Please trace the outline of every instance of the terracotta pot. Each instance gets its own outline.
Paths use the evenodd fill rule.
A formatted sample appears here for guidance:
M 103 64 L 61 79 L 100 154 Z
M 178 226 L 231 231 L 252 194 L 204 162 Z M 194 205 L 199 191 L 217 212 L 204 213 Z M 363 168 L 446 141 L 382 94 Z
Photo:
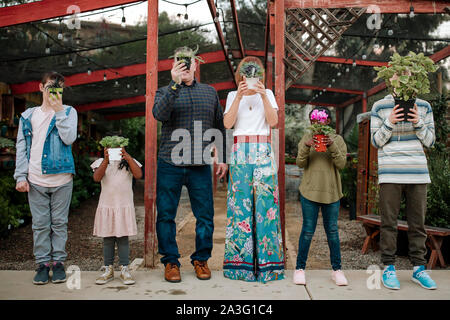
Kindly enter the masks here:
M 321 134 L 317 134 L 313 136 L 320 142 L 315 146 L 316 153 L 317 152 L 325 152 L 327 151 L 327 147 L 323 141 L 323 140 L 325 137 L 325 135 Z

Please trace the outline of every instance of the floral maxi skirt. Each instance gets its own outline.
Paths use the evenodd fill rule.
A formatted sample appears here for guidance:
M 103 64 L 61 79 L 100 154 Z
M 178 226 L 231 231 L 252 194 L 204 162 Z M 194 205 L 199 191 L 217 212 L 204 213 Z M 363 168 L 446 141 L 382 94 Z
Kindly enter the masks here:
M 227 220 L 224 261 L 223 268 L 225 277 L 236 280 L 255 281 L 263 282 L 284 279 L 284 259 L 278 199 L 277 170 L 270 143 L 235 143 L 233 147 L 230 168 L 230 180 L 228 185 L 227 202 Z

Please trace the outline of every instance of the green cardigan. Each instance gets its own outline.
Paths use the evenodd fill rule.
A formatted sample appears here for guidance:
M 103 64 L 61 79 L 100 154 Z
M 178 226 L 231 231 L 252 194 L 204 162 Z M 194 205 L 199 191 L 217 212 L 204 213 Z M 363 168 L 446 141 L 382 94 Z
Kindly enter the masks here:
M 302 180 L 299 189 L 303 197 L 311 201 L 325 204 L 329 204 L 337 201 L 343 196 L 340 175 L 338 170 L 343 169 L 346 163 L 346 158 L 347 148 L 342 136 L 335 134 L 330 134 L 329 137 L 333 142 L 328 148 L 326 152 L 316 152 L 314 147 L 307 147 L 304 143 L 312 138 L 312 134 L 307 132 L 302 138 L 298 146 L 298 154 L 296 162 L 299 167 L 304 169 Z

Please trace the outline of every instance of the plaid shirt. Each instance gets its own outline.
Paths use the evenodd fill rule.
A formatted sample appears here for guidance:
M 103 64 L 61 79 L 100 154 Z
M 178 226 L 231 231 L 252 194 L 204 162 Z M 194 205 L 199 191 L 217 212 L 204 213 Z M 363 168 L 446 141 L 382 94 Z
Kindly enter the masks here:
M 155 103 L 152 110 L 154 118 L 162 122 L 161 137 L 158 157 L 167 162 L 178 166 L 197 165 L 203 165 L 207 164 L 203 158 L 203 152 L 208 145 L 212 143 L 204 133 L 209 129 L 218 129 L 217 134 L 220 132 L 223 138 L 223 148 L 217 146 L 219 151 L 223 150 L 223 157 L 221 162 L 225 163 L 226 159 L 225 154 L 225 147 L 226 133 L 223 122 L 223 111 L 216 90 L 212 87 L 206 84 L 200 83 L 194 79 L 193 83 L 190 87 L 183 83 L 179 85 L 172 80 L 169 85 L 158 89 L 155 98 Z M 183 163 L 174 163 L 172 156 L 172 151 L 177 145 L 177 149 L 173 151 L 177 157 L 183 157 Z M 190 135 L 188 139 L 184 136 L 188 131 Z M 184 153 L 186 151 L 190 151 L 190 156 Z M 201 137 L 200 135 L 199 124 L 201 124 Z M 179 132 L 173 132 L 178 129 L 182 129 Z M 180 146 L 180 142 L 183 142 L 183 146 Z M 196 122 L 197 127 L 193 126 Z

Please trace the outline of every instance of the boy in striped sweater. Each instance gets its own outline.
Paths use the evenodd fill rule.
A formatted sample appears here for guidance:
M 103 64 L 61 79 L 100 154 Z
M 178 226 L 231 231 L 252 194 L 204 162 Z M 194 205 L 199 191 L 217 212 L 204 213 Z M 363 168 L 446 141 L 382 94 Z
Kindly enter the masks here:
M 397 239 L 397 218 L 399 213 L 402 194 L 405 194 L 407 220 L 408 224 L 409 256 L 414 268 L 412 280 L 427 289 L 436 289 L 436 285 L 425 269 L 426 262 L 425 255 L 427 251 L 425 243 L 427 236 L 424 225 L 427 202 L 427 184 L 431 182 L 428 171 L 427 162 L 423 147 L 431 148 L 435 141 L 435 133 L 432 109 L 428 102 L 417 98 L 414 107 L 407 115 L 407 119 L 403 119 L 403 108 L 395 104 L 391 94 L 374 103 L 371 113 L 371 142 L 378 150 L 379 205 L 381 218 L 380 239 L 381 259 L 385 267 L 382 278 L 383 285 L 390 289 L 400 289 L 400 284 L 396 276 L 394 268 Z

